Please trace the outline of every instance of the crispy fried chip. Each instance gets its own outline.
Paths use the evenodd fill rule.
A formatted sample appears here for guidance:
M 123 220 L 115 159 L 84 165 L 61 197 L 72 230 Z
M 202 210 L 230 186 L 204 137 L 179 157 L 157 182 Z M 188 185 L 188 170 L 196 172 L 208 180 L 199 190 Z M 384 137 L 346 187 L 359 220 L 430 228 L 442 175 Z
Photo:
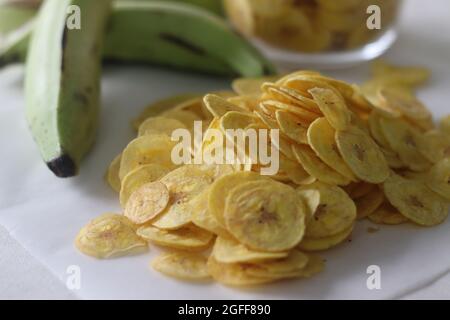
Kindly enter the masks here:
M 360 219 L 364 218 L 368 216 L 377 210 L 382 204 L 384 200 L 384 195 L 382 191 L 375 187 L 371 192 L 355 200 L 355 202 L 357 209 L 357 218 Z
M 397 209 L 390 204 L 385 202 L 374 212 L 368 216 L 369 220 L 377 224 L 396 225 L 404 223 L 408 221 L 406 217 L 399 213 Z
M 218 237 L 215 243 L 212 254 L 216 260 L 222 263 L 253 263 L 268 260 L 278 259 L 286 257 L 288 254 L 288 252 L 265 252 L 252 250 L 240 243 L 236 240 L 230 237 Z
M 186 129 L 186 126 L 179 120 L 162 117 L 149 117 L 139 126 L 138 135 L 141 136 L 149 134 L 165 134 L 171 136 L 174 131 L 178 129 Z
M 302 202 L 298 198 L 294 189 L 286 185 L 268 180 L 256 180 L 258 181 L 248 182 L 237 186 L 231 190 L 227 197 L 224 214 L 225 225 L 229 231 L 234 237 L 247 246 L 252 249 L 271 252 L 286 251 L 298 244 L 303 237 L 305 224 L 305 208 Z
M 232 82 L 232 87 L 234 91 L 239 95 L 243 96 L 248 95 L 258 95 L 262 94 L 261 87 L 265 82 L 276 81 L 278 77 L 276 75 L 271 77 L 249 78 L 243 78 L 237 79 Z
M 171 155 L 172 149 L 175 145 L 171 138 L 165 135 L 158 135 L 152 134 L 139 137 L 136 139 L 130 142 L 123 152 L 120 165 L 119 176 L 121 180 L 130 172 L 140 166 L 152 163 L 159 164 L 173 170 L 177 166 L 172 162 Z
M 190 224 L 182 228 L 175 230 L 162 230 L 150 225 L 144 225 L 137 229 L 137 234 L 144 239 L 158 245 L 175 249 L 191 251 L 201 251 L 207 248 L 210 244 L 213 238 L 211 233 L 191 224 Z
M 441 196 L 450 201 L 450 158 L 445 158 L 432 167 L 429 174 L 429 177 L 426 182 L 428 187 Z
M 120 192 L 121 186 L 121 182 L 119 176 L 120 165 L 121 159 L 122 154 L 119 154 L 119 155 L 115 157 L 109 166 L 105 176 L 106 180 L 113 190 Z
M 307 124 L 303 123 L 301 119 L 287 111 L 277 110 L 275 113 L 277 123 L 281 131 L 288 137 L 294 141 L 298 143 L 306 144 L 308 143 L 307 136 Z
M 344 100 L 333 91 L 328 89 L 318 88 L 314 88 L 309 90 L 309 92 L 314 98 L 323 114 L 324 114 L 331 126 L 337 130 L 344 130 L 348 129 L 351 124 L 351 112 L 347 107 Z
M 323 118 L 319 118 L 310 125 L 307 135 L 309 144 L 319 158 L 326 164 L 337 172 L 350 180 L 355 181 L 356 177 L 345 162 L 340 154 L 335 138 L 335 130 L 329 123 L 327 119 Z
M 166 186 L 166 185 L 158 181 L 154 181 L 143 185 L 133 192 L 130 197 L 125 206 L 124 215 L 136 224 L 142 224 L 147 222 L 158 216 L 167 206 L 169 202 L 169 191 Z
M 353 230 L 353 225 L 342 231 L 333 235 L 325 237 L 317 238 L 313 238 L 305 237 L 299 245 L 298 248 L 302 250 L 309 251 L 320 251 L 329 249 L 336 246 L 340 244 L 350 237 Z
M 355 127 L 350 127 L 344 131 L 336 131 L 336 140 L 338 148 L 344 160 L 356 176 L 360 179 L 367 182 L 376 184 L 381 183 L 386 180 L 389 174 L 389 168 L 385 158 L 378 146 L 367 133 Z
M 152 268 L 159 272 L 171 277 L 174 277 L 183 280 L 204 280 L 210 278 L 207 268 L 207 260 L 204 256 L 200 254 L 180 252 L 173 252 L 169 253 L 165 253 L 155 258 L 151 263 Z
M 204 98 L 204 103 L 209 112 L 215 117 L 219 118 L 223 116 L 228 112 L 232 111 L 241 112 L 245 112 L 246 110 L 241 108 L 239 106 L 229 102 L 225 99 L 217 95 L 209 94 L 207 94 Z
M 356 207 L 352 199 L 348 196 L 346 192 L 339 187 L 327 185 L 323 183 L 317 182 L 316 183 L 306 186 L 301 187 L 300 190 L 317 190 L 320 194 L 320 203 L 306 227 L 305 237 L 314 238 L 319 238 L 331 236 L 341 232 L 349 228 L 354 222 L 356 218 Z
M 295 155 L 298 161 L 309 174 L 314 177 L 320 181 L 330 184 L 335 185 L 346 185 L 350 183 L 350 180 L 334 170 L 323 162 L 315 153 L 309 146 L 299 145 L 293 145 L 292 147 Z
M 437 130 L 431 130 L 420 136 L 419 135 L 418 146 L 418 151 L 429 161 L 434 164 L 438 163 L 440 161 L 445 158 L 450 157 L 450 137 L 442 132 Z
M 412 119 L 420 119 L 418 120 L 428 119 L 432 116 L 429 110 L 417 99 L 410 93 L 403 90 L 399 90 L 393 87 L 380 88 L 379 95 L 382 103 L 388 105 L 390 109 L 394 109 L 399 111 L 405 116 Z
M 107 213 L 92 220 L 84 227 L 80 231 L 76 238 L 75 245 L 82 253 L 101 259 L 141 253 L 147 250 L 147 243 L 137 236 L 135 227 L 126 217 L 117 214 Z
M 449 208 L 448 204 L 443 198 L 432 191 L 420 181 L 406 179 L 394 173 L 393 172 L 383 185 L 385 195 L 391 204 L 400 211 L 400 213 L 410 220 L 422 226 L 432 226 L 442 223 L 447 217 Z
M 155 164 L 147 164 L 138 167 L 127 174 L 124 178 L 121 184 L 120 195 L 120 204 L 124 209 L 130 196 L 140 187 L 145 184 L 156 181 L 169 172 L 167 168 L 163 166 Z

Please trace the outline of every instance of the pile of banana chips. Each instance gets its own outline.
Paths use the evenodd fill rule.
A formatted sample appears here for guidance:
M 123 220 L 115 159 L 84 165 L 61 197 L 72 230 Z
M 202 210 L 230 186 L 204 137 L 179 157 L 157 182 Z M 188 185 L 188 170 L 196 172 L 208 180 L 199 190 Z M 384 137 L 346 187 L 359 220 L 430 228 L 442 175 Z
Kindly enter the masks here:
M 325 261 L 316 254 L 345 242 L 351 235 L 357 220 L 368 219 L 377 224 L 394 225 L 408 223 L 429 227 L 442 223 L 448 215 L 450 198 L 450 117 L 443 118 L 437 126 L 433 121 L 431 113 L 415 96 L 415 90 L 429 78 L 429 71 L 420 67 L 398 67 L 379 61 L 373 64 L 372 78 L 361 86 L 348 84 L 313 71 L 301 71 L 274 78 L 240 79 L 233 82 L 233 92 L 217 92 L 204 95 L 188 94 L 169 98 L 149 106 L 132 124 L 139 134 L 110 165 L 106 177 L 112 188 L 118 192 L 123 214 L 108 213 L 94 219 L 81 230 L 76 239 L 76 246 L 83 253 L 101 259 L 146 252 L 150 244 L 166 248 L 166 252 L 151 261 L 151 267 L 163 274 L 185 280 L 214 280 L 229 286 L 259 285 L 283 279 L 308 278 L 323 270 Z M 267 148 L 278 155 L 277 171 L 271 174 L 261 174 L 262 164 L 257 162 L 179 164 L 173 161 L 174 150 L 179 144 L 172 136 L 175 131 L 194 132 L 199 121 L 203 124 L 202 138 L 191 151 L 192 158 L 207 151 L 210 145 L 224 144 L 230 138 L 228 129 L 263 130 L 278 133 L 266 135 Z M 248 149 L 235 148 L 226 152 L 247 155 Z

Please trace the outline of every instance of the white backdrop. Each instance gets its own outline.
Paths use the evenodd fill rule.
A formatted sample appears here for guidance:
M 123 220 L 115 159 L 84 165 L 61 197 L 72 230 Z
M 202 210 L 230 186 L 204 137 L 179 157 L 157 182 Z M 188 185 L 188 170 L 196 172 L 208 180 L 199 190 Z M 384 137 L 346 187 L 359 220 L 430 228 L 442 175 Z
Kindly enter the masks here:
M 144 105 L 155 99 L 179 92 L 192 91 L 204 91 L 227 88 L 228 82 L 204 76 L 194 76 L 156 68 L 110 67 L 104 70 L 102 122 L 95 151 L 85 160 L 80 177 L 68 180 L 60 180 L 53 177 L 40 160 L 24 119 L 22 86 L 23 70 L 21 66 L 11 66 L 0 71 L 0 143 L 2 156 L 0 174 L 0 298 L 100 298 L 135 298 L 139 299 L 192 298 L 254 299 L 329 298 L 450 298 L 450 256 L 448 252 L 450 220 L 438 227 L 427 229 L 412 226 L 384 227 L 377 233 L 369 234 L 366 230 L 369 223 L 359 224 L 351 242 L 327 253 L 327 267 L 324 273 L 310 280 L 277 284 L 250 290 L 235 290 L 212 284 L 187 284 L 163 277 L 148 268 L 148 262 L 158 250 L 153 247 L 147 255 L 106 261 L 97 261 L 79 254 L 72 245 L 76 232 L 90 219 L 105 211 L 117 211 L 119 207 L 117 197 L 105 184 L 102 179 L 107 164 L 126 144 L 133 135 L 128 123 Z M 420 96 L 438 117 L 450 112 L 450 1 L 436 0 L 425 3 L 419 0 L 407 0 L 401 26 L 400 39 L 386 57 L 390 62 L 408 64 L 422 64 L 433 69 L 433 81 L 420 92 Z M 372 264 L 380 265 L 382 272 L 382 290 L 370 291 L 366 288 L 366 267 Z M 81 266 L 81 289 L 70 292 L 64 285 L 67 278 L 66 270 L 69 265 Z M 367 65 L 332 73 L 331 75 L 350 81 L 361 81 L 367 77 Z

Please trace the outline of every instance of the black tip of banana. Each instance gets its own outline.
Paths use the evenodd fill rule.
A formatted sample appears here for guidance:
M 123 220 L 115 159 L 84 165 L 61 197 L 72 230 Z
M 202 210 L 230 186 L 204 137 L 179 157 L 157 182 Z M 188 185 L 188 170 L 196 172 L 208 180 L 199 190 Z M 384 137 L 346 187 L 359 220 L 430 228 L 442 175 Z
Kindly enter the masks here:
M 58 177 L 63 178 L 73 177 L 73 176 L 77 175 L 78 171 L 77 165 L 71 157 L 67 155 L 62 155 L 48 162 L 47 163 L 48 168 Z

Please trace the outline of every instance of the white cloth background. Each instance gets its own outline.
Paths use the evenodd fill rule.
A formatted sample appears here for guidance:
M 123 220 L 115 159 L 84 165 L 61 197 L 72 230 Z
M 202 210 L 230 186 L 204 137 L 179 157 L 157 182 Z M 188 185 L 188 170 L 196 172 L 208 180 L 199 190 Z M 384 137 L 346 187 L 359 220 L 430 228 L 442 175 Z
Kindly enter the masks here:
M 367 232 L 368 222 L 359 224 L 351 242 L 327 253 L 327 267 L 324 273 L 310 280 L 277 284 L 250 290 L 235 290 L 212 284 L 188 284 L 163 277 L 148 268 L 149 259 L 158 251 L 155 247 L 147 255 L 106 261 L 97 261 L 79 254 L 72 245 L 73 239 L 79 229 L 90 219 L 105 211 L 117 211 L 119 207 L 117 197 L 105 184 L 102 179 L 107 164 L 126 144 L 133 135 L 128 123 L 144 105 L 155 99 L 179 92 L 194 91 L 200 92 L 228 87 L 228 82 L 204 76 L 196 76 L 155 68 L 123 67 L 109 67 L 104 71 L 102 120 L 97 146 L 84 163 L 80 177 L 68 180 L 55 179 L 41 162 L 24 120 L 22 83 L 24 70 L 18 65 L 0 70 L 0 144 L 1 148 L 0 185 L 0 298 L 62 299 L 81 298 L 163 299 L 168 298 L 278 299 L 313 298 L 426 298 L 450 298 L 450 256 L 448 248 L 450 220 L 438 227 L 427 229 L 407 225 L 395 227 L 381 227 L 379 232 L 371 234 Z M 450 2 L 443 0 L 428 1 L 406 0 L 399 40 L 386 57 L 390 62 L 408 64 L 424 64 L 433 70 L 433 81 L 420 92 L 420 96 L 438 117 L 449 113 L 450 87 Z M 371 291 L 366 288 L 366 267 L 372 264 L 380 265 L 382 272 L 382 289 Z M 71 291 L 64 286 L 67 278 L 66 268 L 71 265 L 81 266 L 81 290 Z M 335 76 L 350 81 L 360 81 L 367 77 L 367 65 L 331 73 Z

